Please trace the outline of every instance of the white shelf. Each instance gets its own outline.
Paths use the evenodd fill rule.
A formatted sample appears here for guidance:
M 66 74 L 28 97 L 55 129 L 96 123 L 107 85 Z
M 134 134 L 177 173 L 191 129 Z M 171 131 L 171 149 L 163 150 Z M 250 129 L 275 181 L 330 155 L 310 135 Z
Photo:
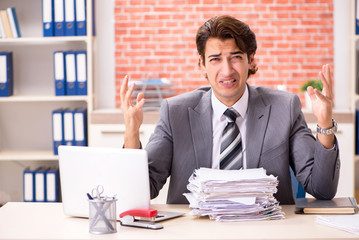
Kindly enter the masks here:
M 67 37 L 32 37 L 12 38 L 0 39 L 0 44 L 37 44 L 35 45 L 44 44 L 55 44 L 73 42 L 85 42 L 90 41 L 93 39 L 91 37 L 83 36 L 69 36 Z
M 53 150 L 45 151 L 20 151 L 16 150 L 18 151 L 0 151 L 0 161 L 43 161 L 54 160 L 58 160 L 58 156 L 53 154 Z
M 21 96 L 0 97 L 0 102 L 53 102 L 82 101 L 88 101 L 90 97 L 86 96 L 62 96 L 44 95 L 25 95 Z

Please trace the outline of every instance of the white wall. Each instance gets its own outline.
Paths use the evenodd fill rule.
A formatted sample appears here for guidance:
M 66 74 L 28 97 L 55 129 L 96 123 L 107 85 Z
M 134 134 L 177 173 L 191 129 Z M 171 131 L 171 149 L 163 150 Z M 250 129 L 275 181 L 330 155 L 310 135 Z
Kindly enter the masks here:
M 95 85 L 97 100 L 95 104 L 95 108 L 115 108 L 115 53 L 114 32 L 115 28 L 114 25 L 114 0 L 96 0 L 95 5 L 96 38 L 95 49 L 96 55 L 95 66 L 96 76 L 97 81 Z

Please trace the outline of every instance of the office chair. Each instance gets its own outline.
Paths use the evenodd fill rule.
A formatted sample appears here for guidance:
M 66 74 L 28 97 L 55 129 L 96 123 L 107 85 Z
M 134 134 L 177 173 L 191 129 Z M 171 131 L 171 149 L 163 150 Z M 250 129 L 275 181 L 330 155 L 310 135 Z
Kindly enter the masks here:
M 295 176 L 293 171 L 291 167 L 290 167 L 291 181 L 292 186 L 293 194 L 294 199 L 299 198 L 305 198 L 305 194 L 306 194 L 302 186 L 298 181 Z

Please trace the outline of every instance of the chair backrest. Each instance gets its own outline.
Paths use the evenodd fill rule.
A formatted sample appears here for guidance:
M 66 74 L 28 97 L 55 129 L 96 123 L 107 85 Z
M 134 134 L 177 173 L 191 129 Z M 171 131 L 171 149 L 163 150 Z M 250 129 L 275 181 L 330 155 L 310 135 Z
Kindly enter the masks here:
M 305 194 L 306 194 L 302 186 L 298 181 L 295 176 L 293 171 L 290 167 L 291 181 L 293 193 L 293 197 L 296 199 L 297 198 L 305 198 Z

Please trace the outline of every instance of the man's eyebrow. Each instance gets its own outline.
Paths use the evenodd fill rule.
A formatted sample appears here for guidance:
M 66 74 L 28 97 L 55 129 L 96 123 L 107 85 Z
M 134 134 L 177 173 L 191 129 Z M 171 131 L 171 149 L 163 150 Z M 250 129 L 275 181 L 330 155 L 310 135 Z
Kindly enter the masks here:
M 235 51 L 237 52 L 233 52 L 229 53 L 232 55 L 239 54 L 244 54 L 244 52 L 242 51 Z
M 221 56 L 221 53 L 217 54 L 213 54 L 208 56 L 208 58 L 214 57 L 218 57 Z

